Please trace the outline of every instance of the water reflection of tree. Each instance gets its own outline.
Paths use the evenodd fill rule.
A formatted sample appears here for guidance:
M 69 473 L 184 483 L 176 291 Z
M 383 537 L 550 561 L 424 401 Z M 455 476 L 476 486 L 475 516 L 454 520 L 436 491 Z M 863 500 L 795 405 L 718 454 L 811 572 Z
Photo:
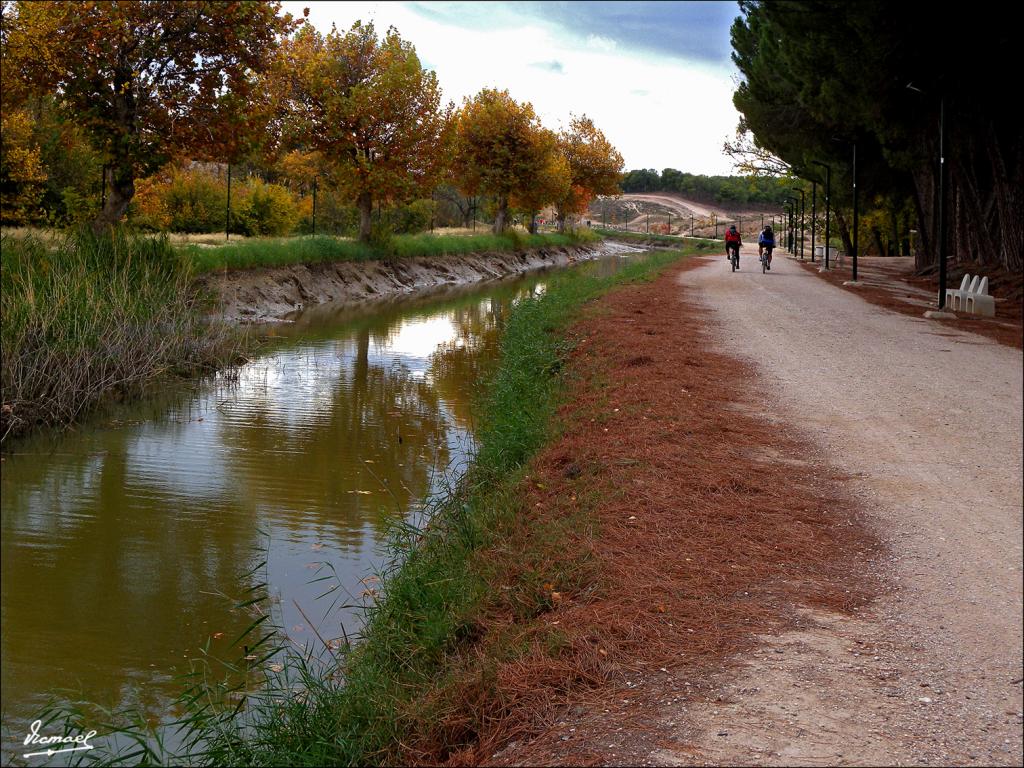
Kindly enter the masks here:
M 301 425 L 274 416 L 274 400 L 247 401 L 243 418 L 220 418 L 208 412 L 205 424 L 150 423 L 138 428 L 87 430 L 62 440 L 59 459 L 9 463 L 4 469 L 2 558 L 4 631 L 2 635 L 4 694 L 8 716 L 22 713 L 7 704 L 56 687 L 81 683 L 86 695 L 112 703 L 126 679 L 168 671 L 215 631 L 233 639 L 250 618 L 230 610 L 233 600 L 217 593 L 232 590 L 262 544 L 257 530 L 268 519 L 304 535 L 312 531 L 337 547 L 360 547 L 368 527 L 379 532 L 388 517 L 404 514 L 430 490 L 431 473 L 449 462 L 448 429 L 469 427 L 471 388 L 491 363 L 510 301 L 531 285 L 489 287 L 489 299 L 463 294 L 447 301 L 390 307 L 377 315 L 346 316 L 344 326 L 322 326 L 303 334 L 323 342 L 316 355 L 329 348 L 331 364 L 308 372 L 329 385 L 322 409 L 303 412 Z M 370 354 L 375 347 L 385 348 L 401 322 L 438 316 L 450 316 L 456 332 L 430 358 L 429 376 L 418 378 L 402 363 Z M 161 687 L 150 685 L 145 694 L 157 710 Z M 214 455 L 225 470 L 209 464 Z M 446 414 L 454 415 L 455 425 L 445 423 Z M 177 691 L 171 682 L 162 693 Z
M 343 360 L 326 407 L 307 416 L 299 427 L 266 416 L 226 425 L 225 444 L 230 446 L 229 463 L 239 489 L 249 503 L 267 509 L 287 509 L 287 514 L 275 515 L 284 527 L 300 529 L 319 524 L 341 546 L 358 546 L 367 522 L 379 531 L 390 517 L 403 514 L 427 492 L 432 466 L 447 461 L 446 424 L 438 396 L 428 381 L 414 377 L 408 367 L 396 361 L 375 363 L 370 360 L 371 341 L 384 346 L 391 327 L 386 323 L 376 327 L 366 323 L 338 345 Z M 273 402 L 258 407 L 271 411 Z
M 251 618 L 231 610 L 234 600 L 216 592 L 241 587 L 240 577 L 256 552 L 258 532 L 250 524 L 211 524 L 207 518 L 218 509 L 184 507 L 178 498 L 140 483 L 129 467 L 134 430 L 121 429 L 98 432 L 92 442 L 65 442 L 58 466 L 42 464 L 48 471 L 39 473 L 30 465 L 19 467 L 18 489 L 5 488 L 2 550 L 4 631 L 2 638 L 5 714 L 32 718 L 38 698 L 54 688 L 80 687 L 87 698 L 106 704 L 122 703 L 129 694 L 128 680 L 147 683 L 156 669 L 167 675 L 176 664 L 179 670 L 209 635 L 217 631 L 235 636 Z M 164 687 L 143 687 L 132 694 L 146 710 L 162 711 L 179 686 L 170 682 Z M 43 539 L 37 547 L 29 545 L 36 537 Z
M 451 318 L 456 331 L 454 338 L 438 346 L 431 358 L 431 375 L 439 394 L 451 408 L 457 424 L 462 430 L 470 431 L 473 425 L 472 410 L 475 396 L 478 392 L 480 383 L 488 376 L 496 361 L 500 334 L 510 302 L 509 297 L 485 299 L 453 310 Z

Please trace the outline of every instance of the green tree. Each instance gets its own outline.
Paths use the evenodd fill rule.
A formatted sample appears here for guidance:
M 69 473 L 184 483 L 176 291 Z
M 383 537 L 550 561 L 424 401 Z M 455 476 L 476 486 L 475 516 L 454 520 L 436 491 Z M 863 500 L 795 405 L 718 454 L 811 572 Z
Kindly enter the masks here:
M 1010 24 L 995 24 L 985 15 L 926 13 L 914 4 L 817 2 L 793 0 L 768 3 L 743 1 L 732 30 L 733 58 L 743 78 L 733 99 L 758 146 L 792 166 L 805 178 L 816 176 L 811 161 L 821 160 L 834 166 L 833 189 L 842 197 L 852 186 L 849 171 L 853 141 L 857 144 L 858 188 L 866 201 L 879 194 L 912 198 L 924 247 L 917 255 L 919 268 L 934 263 L 937 254 L 932 213 L 937 186 L 939 105 L 945 103 L 947 183 L 953 225 L 950 229 L 953 254 L 1018 270 L 1024 268 L 1024 145 L 1024 135 L 1005 106 L 1004 86 L 993 73 L 1015 71 Z M 944 41 L 954 41 L 959 55 L 953 56 Z

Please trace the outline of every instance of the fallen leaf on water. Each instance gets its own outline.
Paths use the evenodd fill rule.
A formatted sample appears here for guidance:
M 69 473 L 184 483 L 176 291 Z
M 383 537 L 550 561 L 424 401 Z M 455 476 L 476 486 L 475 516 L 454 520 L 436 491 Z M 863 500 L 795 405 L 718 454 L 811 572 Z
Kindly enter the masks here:
M 372 575 L 360 580 L 360 583 L 366 584 L 375 583 L 379 581 L 379 577 Z
M 372 464 L 375 463 L 373 460 L 364 460 L 364 463 Z
M 280 664 L 270 664 L 269 669 L 274 672 L 279 672 L 283 671 L 284 667 Z
M 216 632 L 211 636 L 215 639 L 218 639 L 222 637 L 223 637 L 224 633 L 222 632 Z
M 320 543 L 315 543 L 311 545 L 311 549 L 315 551 L 317 551 L 321 550 L 324 546 L 324 544 Z
M 292 627 L 292 631 L 295 632 L 301 632 L 305 630 L 304 626 L 302 625 L 296 625 Z

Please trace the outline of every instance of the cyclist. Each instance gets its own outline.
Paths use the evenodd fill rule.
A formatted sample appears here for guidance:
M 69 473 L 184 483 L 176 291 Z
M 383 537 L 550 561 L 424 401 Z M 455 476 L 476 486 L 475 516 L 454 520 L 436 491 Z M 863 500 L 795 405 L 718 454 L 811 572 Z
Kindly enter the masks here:
M 766 251 L 767 269 L 771 270 L 772 253 L 775 246 L 775 241 L 773 232 L 771 226 L 767 224 L 760 234 L 758 239 L 759 257 L 764 256 Z
M 740 233 L 738 232 L 735 224 L 731 224 L 725 235 L 725 242 L 727 257 L 730 259 L 731 251 L 735 251 L 736 267 L 739 270 L 739 253 L 742 242 Z

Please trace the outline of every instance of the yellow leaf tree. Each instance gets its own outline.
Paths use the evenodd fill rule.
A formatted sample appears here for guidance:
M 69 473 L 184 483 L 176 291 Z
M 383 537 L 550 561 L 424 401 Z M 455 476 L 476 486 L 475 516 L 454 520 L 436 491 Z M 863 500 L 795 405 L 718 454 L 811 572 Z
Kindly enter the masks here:
M 5 224 L 24 224 L 37 218 L 47 176 L 44 169 L 39 146 L 34 142 L 32 134 L 32 119 L 30 113 L 23 109 L 4 109 L 0 114 L 0 220 Z
M 494 233 L 499 234 L 505 230 L 510 198 L 514 195 L 529 195 L 531 186 L 543 177 L 550 160 L 549 132 L 545 132 L 531 105 L 527 103 L 521 104 L 512 99 L 507 90 L 484 89 L 471 99 L 465 100 L 457 121 L 453 171 L 458 185 L 467 193 L 492 195 L 496 202 Z
M 572 119 L 568 128 L 559 134 L 559 146 L 569 165 L 571 177 L 568 192 L 556 201 L 558 230 L 563 232 L 567 216 L 582 213 L 597 195 L 607 195 L 620 193 L 619 182 L 624 164 L 622 156 L 611 144 L 600 130 L 595 127 L 591 119 L 584 115 Z
M 325 37 L 307 24 L 283 51 L 281 102 L 289 124 L 285 141 L 306 151 L 318 152 L 335 186 L 352 197 L 360 213 L 359 238 L 369 240 L 372 232 L 372 208 L 375 200 L 406 200 L 433 187 L 443 169 L 452 107 L 441 107 L 441 91 L 435 73 L 423 69 L 413 46 L 392 27 L 380 41 L 372 23 L 355 22 L 345 33 L 333 29 Z

